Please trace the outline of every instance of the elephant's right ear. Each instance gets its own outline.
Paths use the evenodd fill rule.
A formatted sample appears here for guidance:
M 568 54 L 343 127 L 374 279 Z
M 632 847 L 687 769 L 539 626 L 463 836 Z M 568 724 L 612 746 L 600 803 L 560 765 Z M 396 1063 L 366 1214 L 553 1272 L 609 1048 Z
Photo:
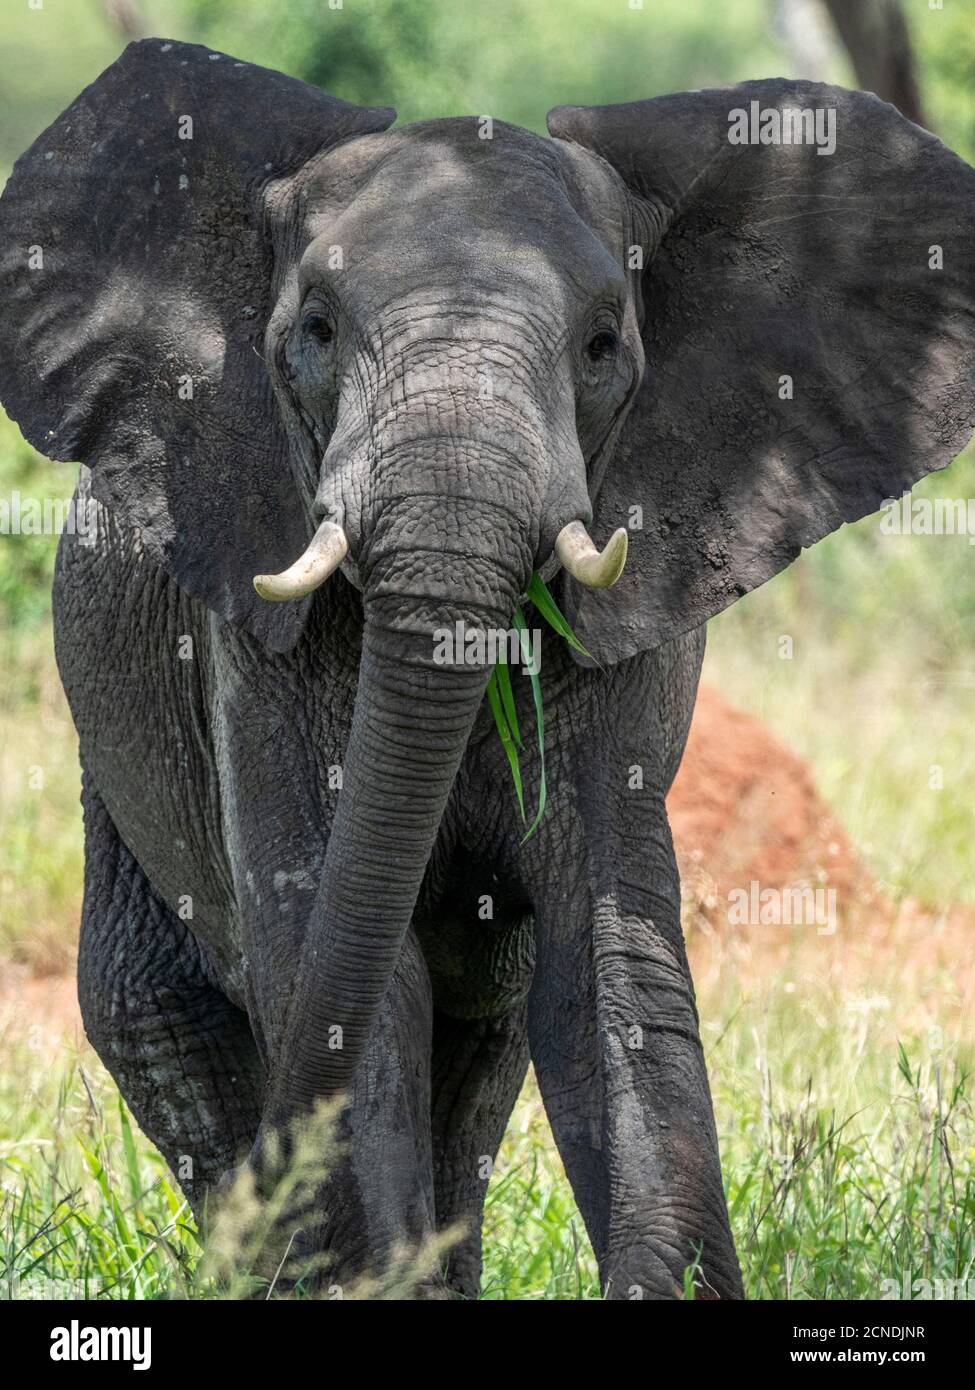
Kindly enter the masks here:
M 242 624 L 279 651 L 296 641 L 308 602 L 268 606 L 253 592 L 252 575 L 282 569 L 305 547 L 310 524 L 289 467 L 287 447 L 261 354 L 270 305 L 271 259 L 263 222 L 263 189 L 339 141 L 389 127 L 393 110 L 358 108 L 293 79 L 196 46 L 151 39 L 131 45 L 19 159 L 0 204 L 3 335 L 0 344 L 0 397 L 31 443 L 50 458 L 84 462 L 92 468 L 95 495 L 140 528 L 146 549 L 180 584 L 224 618 Z
M 614 166 L 632 194 L 648 257 L 642 274 L 644 378 L 594 499 L 593 536 L 601 545 L 618 526 L 632 525 L 629 561 L 616 588 L 582 590 L 567 580 L 566 610 L 583 644 L 601 662 L 617 661 L 690 630 L 765 581 L 842 523 L 859 519 L 948 462 L 970 441 L 975 415 L 975 172 L 932 136 L 871 95 L 813 84 L 771 80 L 611 106 L 559 108 L 548 117 L 551 134 L 589 149 Z

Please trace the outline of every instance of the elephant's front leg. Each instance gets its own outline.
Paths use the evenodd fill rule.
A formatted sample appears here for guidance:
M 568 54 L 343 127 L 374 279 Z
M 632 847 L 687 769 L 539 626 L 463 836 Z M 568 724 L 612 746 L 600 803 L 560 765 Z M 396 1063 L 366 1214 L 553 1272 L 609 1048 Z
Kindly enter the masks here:
M 537 858 L 535 886 L 538 955 L 529 1016 L 530 1047 L 549 1119 L 596 1253 L 605 1295 L 619 1299 L 680 1297 L 686 1269 L 695 1265 L 696 1297 L 742 1298 L 741 1277 L 728 1222 L 708 1080 L 679 917 L 679 882 L 662 796 L 646 793 L 611 787 L 614 769 L 603 767 L 577 801 L 578 811 Z

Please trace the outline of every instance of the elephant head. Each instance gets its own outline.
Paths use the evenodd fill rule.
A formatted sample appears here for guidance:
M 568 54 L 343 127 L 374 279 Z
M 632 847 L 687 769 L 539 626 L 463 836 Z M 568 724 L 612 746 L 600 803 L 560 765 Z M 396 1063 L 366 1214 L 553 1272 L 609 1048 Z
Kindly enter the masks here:
M 316 588 L 337 568 L 362 591 L 363 643 L 356 710 L 319 899 L 271 1085 L 277 1115 L 348 1085 L 388 985 L 489 673 L 485 668 L 436 665 L 432 633 L 445 625 L 505 628 L 533 570 L 553 575 L 583 643 L 598 661 L 611 665 L 693 628 L 792 561 L 801 549 L 952 460 L 975 421 L 975 270 L 971 240 L 975 173 L 935 140 L 871 96 L 784 80 L 551 114 L 549 140 L 498 122 L 450 118 L 391 130 L 392 111 L 353 107 L 300 83 L 200 48 L 151 40 L 132 46 L 20 160 L 2 202 L 6 328 L 0 387 L 15 419 L 43 453 L 89 464 L 96 495 L 140 530 L 148 553 L 219 618 L 285 653 L 297 642 Z M 830 108 L 836 115 L 835 152 L 802 143 L 732 144 L 728 116 L 757 102 L 762 110 Z M 345 1029 L 342 1050 L 327 1046 L 333 1024 Z

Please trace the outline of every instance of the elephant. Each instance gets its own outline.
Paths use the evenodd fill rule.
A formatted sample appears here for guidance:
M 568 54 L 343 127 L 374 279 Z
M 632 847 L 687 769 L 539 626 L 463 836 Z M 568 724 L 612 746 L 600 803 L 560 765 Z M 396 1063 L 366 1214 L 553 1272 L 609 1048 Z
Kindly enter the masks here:
M 284 75 L 193 45 L 151 38 L 131 45 L 20 158 L 0 204 L 4 322 L 0 396 L 27 438 L 49 458 L 81 464 L 76 501 L 95 522 L 61 535 L 54 584 L 55 654 L 80 741 L 86 863 L 77 980 L 86 1032 L 140 1125 L 171 1166 L 201 1221 L 238 1170 L 262 1180 L 288 1135 L 325 1101 L 336 1106 L 341 1143 L 303 1237 L 337 1283 L 384 1270 L 449 1229 L 458 1233 L 416 1297 L 477 1297 L 485 1184 L 530 1063 L 596 1258 L 605 1298 L 679 1299 L 690 1269 L 698 1298 L 742 1298 L 664 800 L 683 754 L 710 618 L 796 560 L 800 551 L 950 463 L 975 428 L 975 170 L 873 95 L 785 78 L 549 113 L 547 136 L 477 115 L 396 126 L 393 109 L 357 107 Z M 435 632 L 507 633 L 538 574 L 579 642 L 537 621 L 547 805 L 528 836 L 488 702 L 489 659 L 434 659 Z M 510 686 L 520 724 L 529 729 L 536 687 L 514 669 Z M 525 799 L 540 790 L 541 752 L 524 739 Z

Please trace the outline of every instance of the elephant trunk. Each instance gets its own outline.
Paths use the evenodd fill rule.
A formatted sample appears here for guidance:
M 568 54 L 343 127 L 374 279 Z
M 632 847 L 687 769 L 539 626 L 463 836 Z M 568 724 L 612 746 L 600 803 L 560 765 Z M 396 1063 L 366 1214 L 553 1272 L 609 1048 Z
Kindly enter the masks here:
M 437 629 L 508 627 L 516 600 L 530 572 L 530 548 L 525 535 L 505 552 L 496 531 L 511 532 L 471 502 L 444 504 L 447 531 L 484 538 L 479 556 L 449 546 L 426 553 L 414 543 L 421 520 L 412 504 L 401 502 L 386 514 L 364 571 L 364 628 L 357 700 L 343 768 L 343 787 L 277 1060 L 272 1072 L 269 1106 L 276 1125 L 316 1100 L 346 1090 L 369 1040 L 396 967 L 451 790 L 485 691 L 489 667 L 444 661 L 437 651 Z

